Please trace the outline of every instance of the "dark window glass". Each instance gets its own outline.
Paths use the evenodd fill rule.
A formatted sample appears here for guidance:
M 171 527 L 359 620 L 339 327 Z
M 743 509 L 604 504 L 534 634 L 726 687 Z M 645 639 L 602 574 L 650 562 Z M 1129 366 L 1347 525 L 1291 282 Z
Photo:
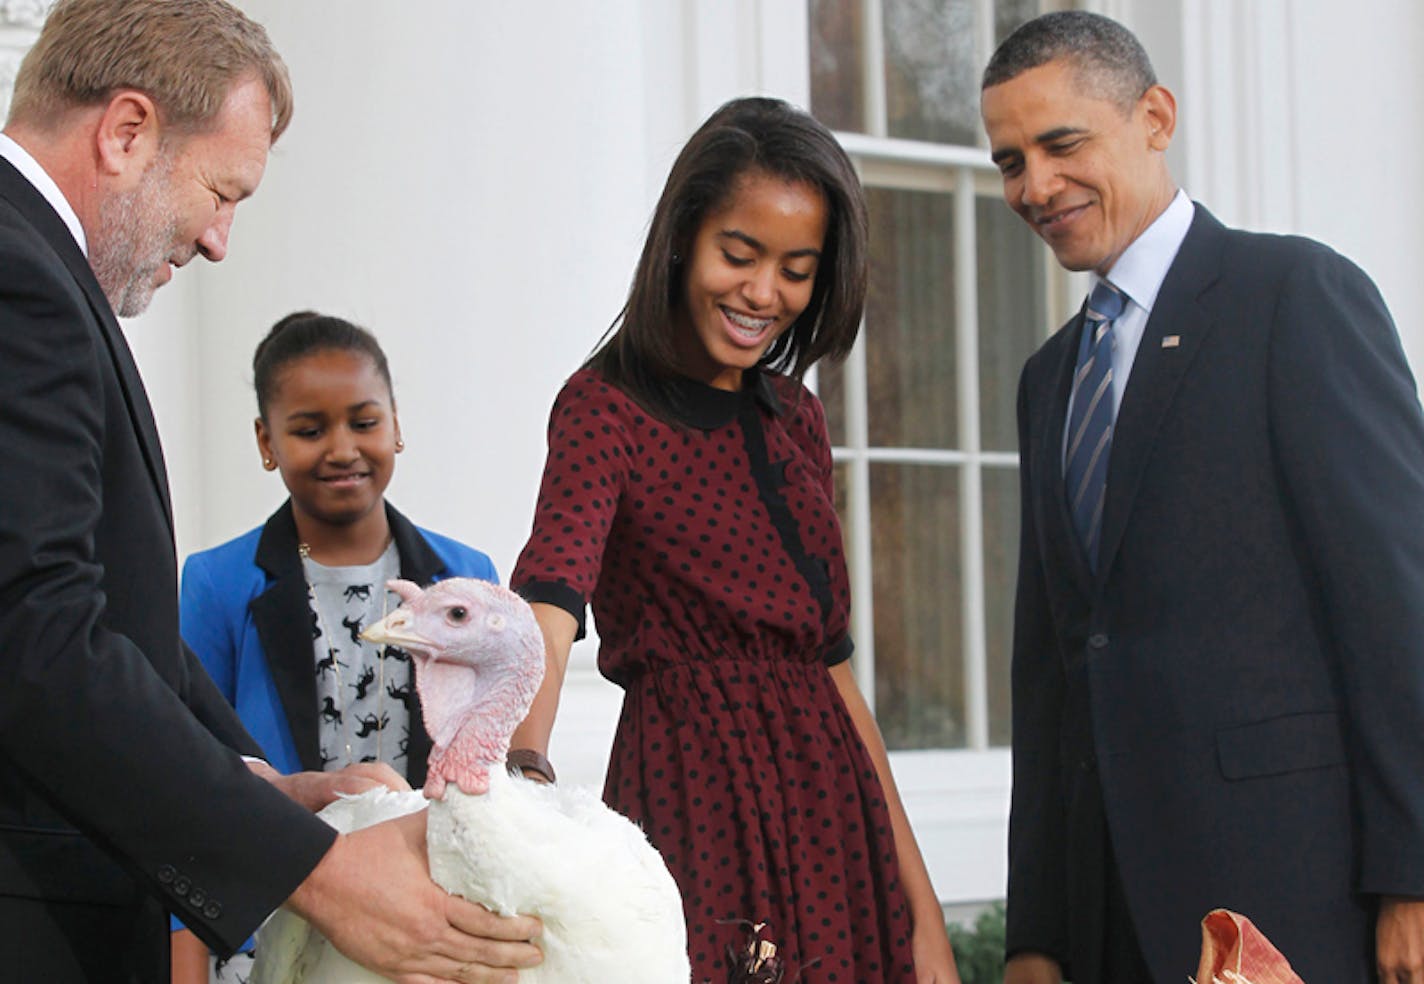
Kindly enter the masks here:
M 953 197 L 949 194 L 874 188 L 868 190 L 871 215 L 871 267 L 866 319 L 866 358 L 869 405 L 869 443 L 873 446 L 908 447 L 943 449 L 958 446 L 957 355 L 954 337 L 955 300 L 954 277 Z
M 960 748 L 966 745 L 960 549 L 960 468 L 924 465 L 877 464 L 871 466 L 871 493 L 875 639 L 875 712 L 889 749 Z
M 1039 0 L 996 0 L 995 4 L 994 25 L 995 29 L 994 42 L 996 46 L 1001 42 L 1016 28 L 1041 13 Z
M 979 367 L 981 446 L 985 451 L 1017 451 L 1016 409 L 1018 376 L 1026 359 L 1049 334 L 1043 244 L 1000 198 L 979 198 L 976 204 L 976 233 L 978 257 Z
M 850 132 L 864 132 L 865 120 L 863 89 L 863 26 L 860 0 L 810 0 L 809 9 L 811 95 L 811 109 L 815 116 L 831 129 Z
M 987 701 L 989 740 L 992 745 L 1009 744 L 1011 726 L 1009 677 L 1020 526 L 1019 491 L 1019 472 L 1017 468 L 985 466 L 982 472 Z
M 886 112 L 889 136 L 918 140 L 972 146 L 980 141 L 979 97 L 977 56 L 974 25 L 975 0 L 882 0 L 885 43 Z

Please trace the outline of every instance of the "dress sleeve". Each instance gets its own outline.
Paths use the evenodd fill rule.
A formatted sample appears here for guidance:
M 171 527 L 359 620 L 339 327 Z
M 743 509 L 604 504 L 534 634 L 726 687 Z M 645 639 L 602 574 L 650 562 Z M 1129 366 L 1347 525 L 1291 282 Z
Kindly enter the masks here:
M 848 572 L 846 568 L 843 537 L 835 511 L 834 465 L 824 407 L 818 396 L 801 386 L 789 398 L 795 401 L 794 415 L 790 428 L 792 438 L 807 456 L 812 474 L 824 496 L 826 513 L 835 531 L 833 554 L 826 561 L 827 572 L 836 603 L 827 623 L 827 644 L 821 660 L 829 667 L 849 660 L 854 652 L 854 643 L 849 631 L 850 592 Z
M 640 413 L 625 395 L 589 371 L 582 371 L 570 379 L 556 399 L 548 425 L 548 454 L 535 510 L 532 532 L 516 563 L 509 585 L 528 601 L 554 604 L 578 619 L 578 638 L 585 634 L 585 608 L 597 586 L 605 548 L 630 472 L 635 445 L 631 435 Z

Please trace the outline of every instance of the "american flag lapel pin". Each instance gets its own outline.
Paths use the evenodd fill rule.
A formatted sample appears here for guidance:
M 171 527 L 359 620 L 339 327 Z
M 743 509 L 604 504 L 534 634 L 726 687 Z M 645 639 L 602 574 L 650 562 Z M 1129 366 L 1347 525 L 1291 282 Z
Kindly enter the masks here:
M 1162 340 L 1161 347 L 1166 349 L 1179 347 L 1181 339 L 1179 335 L 1166 335 Z

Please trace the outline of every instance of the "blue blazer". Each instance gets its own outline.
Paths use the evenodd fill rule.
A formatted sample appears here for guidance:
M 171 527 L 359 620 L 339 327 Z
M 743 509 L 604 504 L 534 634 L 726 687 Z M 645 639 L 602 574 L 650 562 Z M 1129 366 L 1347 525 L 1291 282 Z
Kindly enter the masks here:
M 310 630 L 311 618 L 306 584 L 298 551 L 298 539 L 289 499 L 260 527 L 217 547 L 190 555 L 183 568 L 180 603 L 180 631 L 260 746 L 273 767 L 284 773 L 322 770 L 318 740 L 318 705 Z M 453 575 L 498 582 L 495 566 L 486 554 L 438 534 L 418 528 L 388 503 L 385 508 L 400 558 L 401 577 L 424 585 Z M 430 744 L 418 706 L 413 702 L 406 778 L 416 787 L 423 785 Z

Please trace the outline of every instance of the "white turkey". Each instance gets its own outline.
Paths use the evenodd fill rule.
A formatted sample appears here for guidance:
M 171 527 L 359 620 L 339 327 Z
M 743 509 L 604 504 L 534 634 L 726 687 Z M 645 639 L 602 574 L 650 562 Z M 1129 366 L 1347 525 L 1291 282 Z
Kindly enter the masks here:
M 429 806 L 427 837 L 432 879 L 444 888 L 502 914 L 527 913 L 542 918 L 544 963 L 520 974 L 521 984 L 684 984 L 690 979 L 681 897 L 661 858 L 634 823 L 610 810 L 588 791 L 538 783 L 509 775 L 504 767 L 510 736 L 525 714 L 544 673 L 544 643 L 529 606 L 514 593 L 483 581 L 452 577 L 425 590 L 408 581 L 389 582 L 404 602 L 394 613 L 366 630 L 367 639 L 405 649 L 415 660 L 417 689 L 432 744 L 424 793 L 375 790 L 338 801 L 319 814 L 339 830 L 353 830 Z M 253 984 L 361 984 L 382 980 L 346 959 L 299 916 L 280 909 L 259 932 Z

